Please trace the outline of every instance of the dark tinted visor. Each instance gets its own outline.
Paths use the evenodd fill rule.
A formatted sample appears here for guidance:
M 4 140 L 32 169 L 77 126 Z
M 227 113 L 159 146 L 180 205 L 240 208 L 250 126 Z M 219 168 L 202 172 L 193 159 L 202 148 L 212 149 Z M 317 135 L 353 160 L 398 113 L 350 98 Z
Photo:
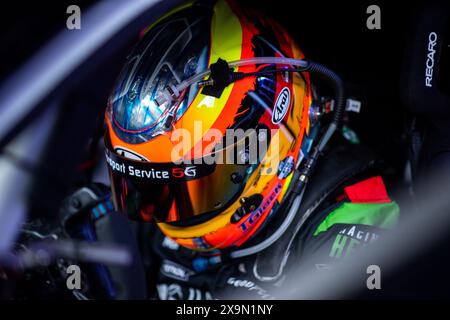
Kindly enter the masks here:
M 133 220 L 144 221 L 173 222 L 181 221 L 204 214 L 212 214 L 222 212 L 234 202 L 243 189 L 252 169 L 252 165 L 240 164 L 222 164 L 218 163 L 210 164 L 203 163 L 197 164 L 199 160 L 181 164 L 169 163 L 154 163 L 129 159 L 121 156 L 106 146 L 106 157 L 110 175 L 114 200 L 117 208 Z

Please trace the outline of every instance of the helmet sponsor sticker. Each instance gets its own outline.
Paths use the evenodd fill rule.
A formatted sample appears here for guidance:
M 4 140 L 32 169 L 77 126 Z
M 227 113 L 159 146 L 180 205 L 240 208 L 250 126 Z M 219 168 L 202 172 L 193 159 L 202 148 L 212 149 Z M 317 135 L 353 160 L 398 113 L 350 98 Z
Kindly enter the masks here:
M 291 95 L 290 91 L 288 87 L 284 87 L 279 94 L 276 100 L 273 111 L 272 116 L 272 123 L 277 124 L 279 124 L 284 118 L 289 108 L 291 99 Z
M 292 156 L 288 156 L 288 157 L 282 160 L 279 165 L 277 174 L 279 179 L 284 179 L 293 171 L 294 165 L 294 159 Z
M 197 179 L 208 175 L 214 171 L 215 167 L 214 165 L 208 165 L 204 164 L 200 165 L 195 165 L 181 164 L 177 165 L 172 163 L 155 163 L 133 160 L 120 156 L 106 148 L 105 154 L 107 163 L 111 171 L 128 177 L 134 179 L 145 180 L 151 182 L 164 182 L 162 183 L 181 181 L 187 181 Z
M 246 232 L 254 223 L 258 221 L 260 217 L 262 217 L 264 213 L 268 210 L 272 208 L 282 188 L 282 184 L 277 184 L 277 185 L 266 197 L 258 208 L 249 215 L 248 218 L 243 221 L 239 226 L 243 232 Z

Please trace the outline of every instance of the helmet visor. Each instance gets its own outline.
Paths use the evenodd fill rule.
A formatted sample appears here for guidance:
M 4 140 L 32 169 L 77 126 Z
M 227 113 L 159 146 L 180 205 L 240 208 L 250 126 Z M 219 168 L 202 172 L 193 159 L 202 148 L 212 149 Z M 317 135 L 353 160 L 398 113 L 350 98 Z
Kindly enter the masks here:
M 244 164 L 224 164 L 220 163 L 208 164 L 198 161 L 180 164 L 170 163 L 156 163 L 134 160 L 120 156 L 107 145 L 106 156 L 112 188 L 113 196 L 116 208 L 127 215 L 130 219 L 140 221 L 150 221 L 154 219 L 158 222 L 177 222 L 201 215 L 220 213 L 232 204 L 243 190 L 245 183 L 252 171 L 252 165 Z

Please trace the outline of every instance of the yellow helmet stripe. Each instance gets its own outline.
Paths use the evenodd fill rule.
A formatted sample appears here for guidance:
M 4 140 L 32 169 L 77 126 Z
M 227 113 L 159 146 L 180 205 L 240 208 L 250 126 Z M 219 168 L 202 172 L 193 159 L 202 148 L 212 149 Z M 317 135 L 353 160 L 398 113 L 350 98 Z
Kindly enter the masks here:
M 233 12 L 226 1 L 220 0 L 215 4 L 211 27 L 211 33 L 210 64 L 215 62 L 220 58 L 230 61 L 241 59 L 242 43 L 242 31 L 240 22 L 238 18 Z M 177 128 L 182 128 L 192 133 L 198 133 L 199 130 L 194 130 L 197 121 L 201 118 L 201 134 L 195 134 L 191 140 L 191 148 L 201 141 L 204 136 L 218 118 L 229 98 L 234 85 L 229 85 L 223 92 L 220 98 L 216 98 L 204 95 L 199 93 L 196 97 L 180 120 L 175 126 Z

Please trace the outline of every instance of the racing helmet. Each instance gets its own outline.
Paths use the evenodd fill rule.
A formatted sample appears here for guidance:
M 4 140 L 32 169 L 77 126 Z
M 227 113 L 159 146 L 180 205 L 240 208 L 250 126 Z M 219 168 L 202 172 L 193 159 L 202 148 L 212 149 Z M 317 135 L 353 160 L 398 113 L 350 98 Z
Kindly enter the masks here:
M 311 143 L 309 111 L 313 100 L 309 72 L 300 72 L 287 62 L 294 59 L 304 59 L 303 54 L 289 34 L 276 22 L 249 8 L 239 5 L 234 1 L 220 0 L 216 1 L 193 1 L 172 10 L 143 31 L 139 41 L 129 55 L 108 102 L 106 114 L 106 158 L 110 174 L 112 193 L 115 207 L 133 220 L 156 222 L 162 233 L 182 246 L 198 251 L 208 251 L 241 247 L 276 215 L 289 190 L 295 169 L 304 157 Z M 230 132 L 235 136 L 229 140 Z

